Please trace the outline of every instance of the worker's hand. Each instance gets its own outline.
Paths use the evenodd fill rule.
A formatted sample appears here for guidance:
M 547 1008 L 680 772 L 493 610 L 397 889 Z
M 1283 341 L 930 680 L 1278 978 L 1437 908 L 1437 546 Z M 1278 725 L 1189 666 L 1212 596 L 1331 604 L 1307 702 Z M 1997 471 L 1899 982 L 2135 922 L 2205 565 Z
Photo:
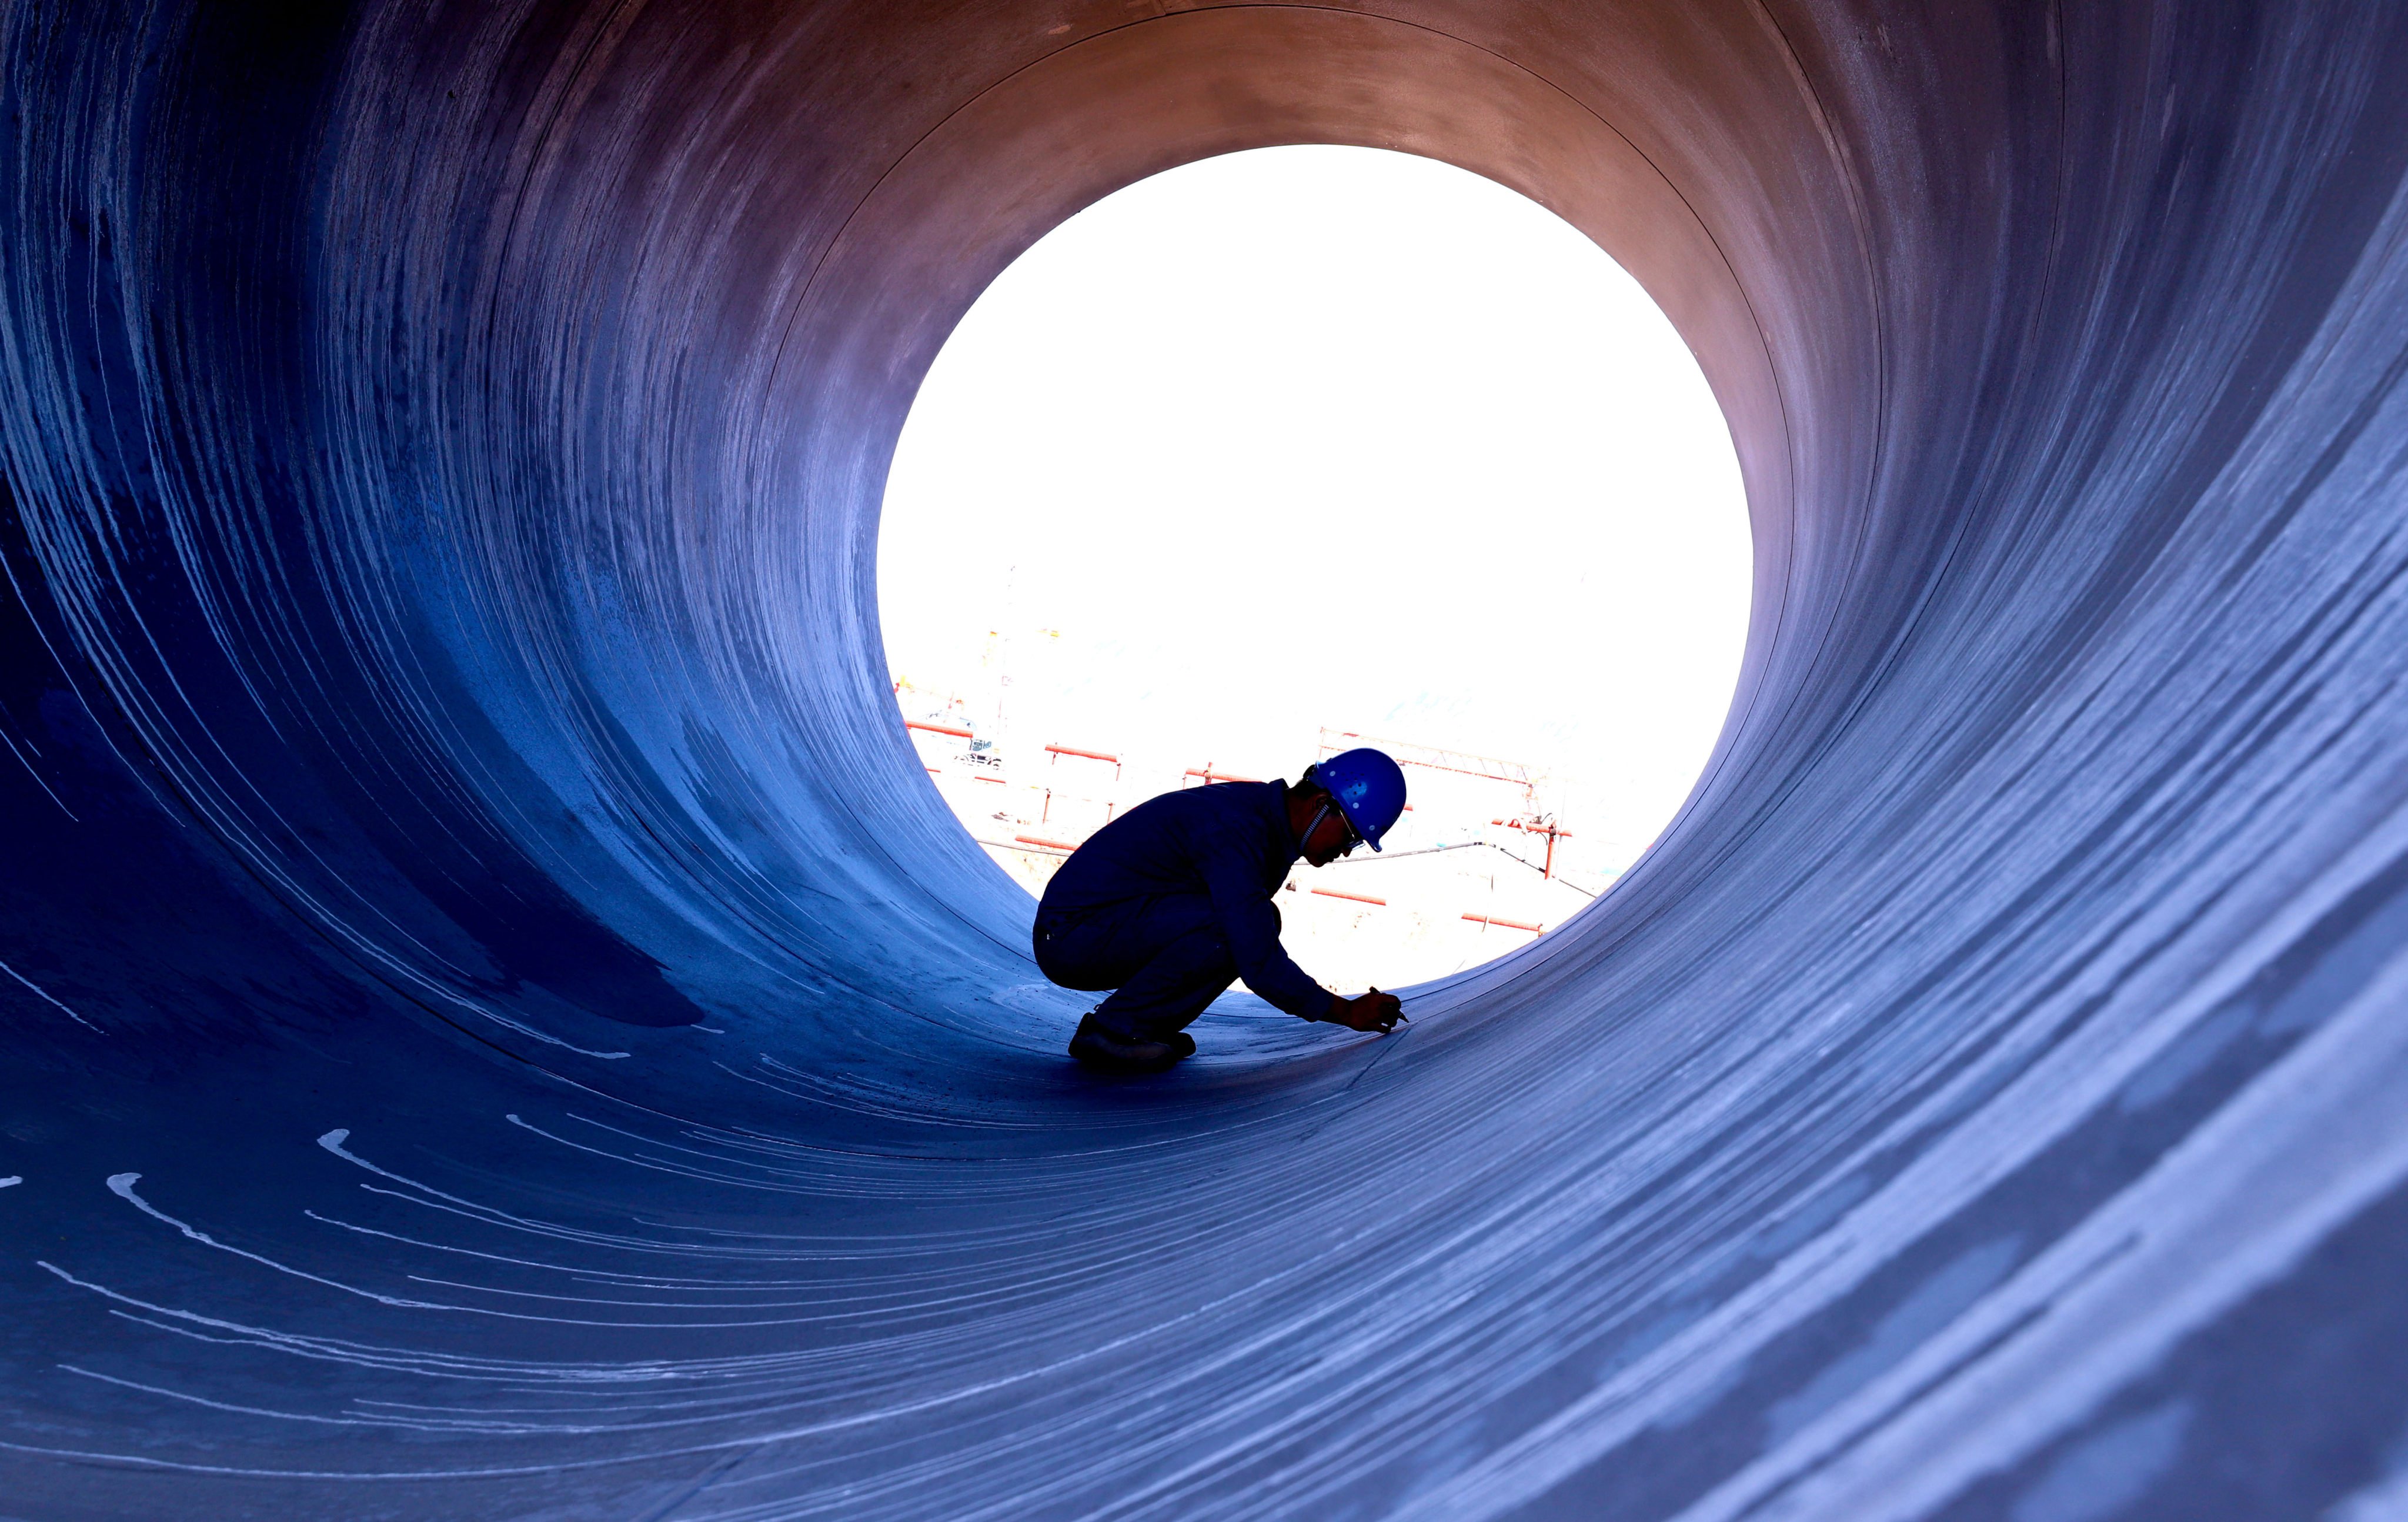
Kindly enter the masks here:
M 1354 999 L 1336 999 L 1325 1019 L 1358 1031 L 1388 1033 L 1399 1020 L 1404 1019 L 1400 1001 L 1396 996 L 1372 989 Z

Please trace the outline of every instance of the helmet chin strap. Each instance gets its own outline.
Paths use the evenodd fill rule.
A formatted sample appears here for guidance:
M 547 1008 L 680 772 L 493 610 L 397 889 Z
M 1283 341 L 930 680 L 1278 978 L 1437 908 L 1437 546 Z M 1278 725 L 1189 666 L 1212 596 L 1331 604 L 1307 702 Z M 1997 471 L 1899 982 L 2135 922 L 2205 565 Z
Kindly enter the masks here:
M 1303 851 L 1323 821 L 1336 811 L 1347 828 L 1349 838 L 1342 840 L 1335 856 L 1345 856 L 1360 840 L 1360 835 L 1353 830 L 1351 821 L 1347 820 L 1334 798 L 1321 805 L 1299 839 L 1299 852 Z
M 1303 831 L 1299 839 L 1299 851 L 1303 852 L 1309 850 L 1309 843 L 1320 826 L 1328 815 L 1333 805 L 1326 801 L 1317 811 Z

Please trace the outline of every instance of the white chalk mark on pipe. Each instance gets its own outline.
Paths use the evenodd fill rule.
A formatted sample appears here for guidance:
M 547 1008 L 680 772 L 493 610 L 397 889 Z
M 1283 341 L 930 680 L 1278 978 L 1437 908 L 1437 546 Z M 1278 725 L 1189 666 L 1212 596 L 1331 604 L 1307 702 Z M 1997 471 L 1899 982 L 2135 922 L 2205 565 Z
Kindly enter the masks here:
M 4 972 L 43 999 L 87 1028 L 99 1032 L 102 1028 L 85 1018 L 4 962 L 0 962 L 0 972 Z

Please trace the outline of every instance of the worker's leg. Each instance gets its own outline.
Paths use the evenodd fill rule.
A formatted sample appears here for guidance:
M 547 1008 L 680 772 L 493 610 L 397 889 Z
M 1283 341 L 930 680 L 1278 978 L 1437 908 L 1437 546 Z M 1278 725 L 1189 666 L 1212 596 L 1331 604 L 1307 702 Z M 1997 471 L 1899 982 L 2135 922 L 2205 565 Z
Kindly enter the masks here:
M 1209 899 L 1200 895 L 1171 895 L 1125 900 L 1063 914 L 1040 910 L 1033 933 L 1033 951 L 1041 972 L 1057 985 L 1085 991 L 1114 990 L 1137 975 L 1170 943 L 1195 928 L 1213 922 Z
M 1218 922 L 1209 917 L 1164 944 L 1153 958 L 1107 998 L 1096 1010 L 1092 1022 L 1106 1031 L 1130 1039 L 1159 1041 L 1189 1025 L 1237 979 L 1237 968 Z
M 1115 989 L 1090 1020 L 1124 1039 L 1152 1040 L 1184 1027 L 1234 981 L 1237 969 L 1209 900 L 1200 896 L 1167 896 L 1039 921 L 1034 945 L 1041 971 L 1059 985 L 1088 990 Z

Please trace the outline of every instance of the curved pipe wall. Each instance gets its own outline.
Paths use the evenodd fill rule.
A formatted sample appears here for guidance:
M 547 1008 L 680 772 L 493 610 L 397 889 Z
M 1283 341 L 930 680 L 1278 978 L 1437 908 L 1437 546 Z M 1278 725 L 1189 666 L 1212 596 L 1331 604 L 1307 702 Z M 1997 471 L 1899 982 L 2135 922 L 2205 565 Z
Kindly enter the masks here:
M 2408 14 L 2390 5 L 1375 4 L 364 4 L 348 14 L 29 1 L 6 8 L 0 381 L 9 507 L 0 517 L 0 948 L 6 1494 L 28 1515 L 509 1516 L 2279 1517 L 2388 1515 L 2408 1424 L 2408 812 L 2403 375 L 2408 373 Z M 1734 424 L 1756 522 L 1757 610 L 1739 707 L 1687 811 L 1612 896 L 1543 943 L 1418 996 L 1411 1035 L 1345 1041 L 1243 1007 L 1207 1018 L 1198 1059 L 1146 1083 L 1091 1081 L 1057 1056 L 1077 1000 L 1040 986 L 1023 949 L 1028 907 L 960 836 L 919 775 L 882 686 L 870 566 L 882 470 L 917 377 L 981 285 L 1061 217 L 1129 179 L 1206 154 L 1293 140 L 1378 144 L 1447 158 L 1541 198 L 1621 257 L 1688 335 Z

